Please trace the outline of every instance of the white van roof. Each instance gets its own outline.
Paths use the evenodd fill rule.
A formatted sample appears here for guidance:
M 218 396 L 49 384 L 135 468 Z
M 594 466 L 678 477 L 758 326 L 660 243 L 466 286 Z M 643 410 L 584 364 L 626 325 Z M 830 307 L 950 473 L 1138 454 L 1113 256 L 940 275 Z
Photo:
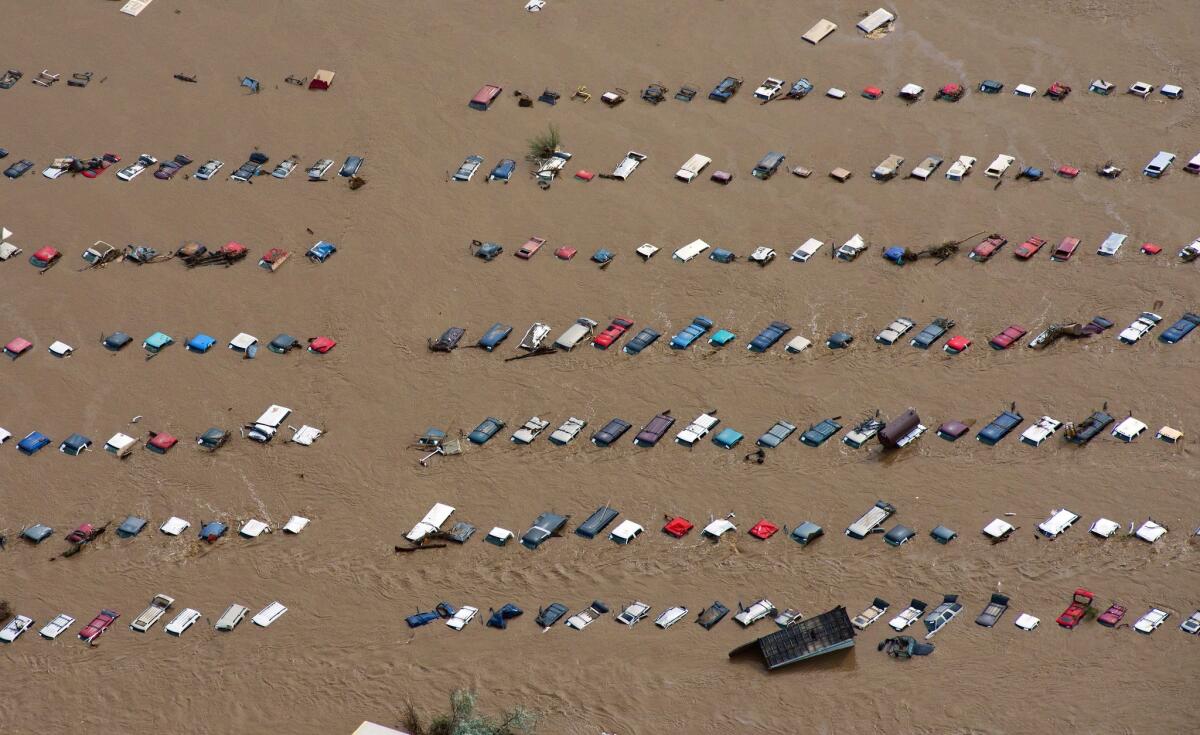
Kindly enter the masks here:
M 293 515 L 283 527 L 284 531 L 291 534 L 298 534 L 309 524 L 310 520 L 307 518 L 297 515 Z
M 802 39 L 815 45 L 817 44 L 838 28 L 837 24 L 823 18 L 802 35 Z
M 595 321 L 585 317 L 580 317 L 555 340 L 554 346 L 564 350 L 571 350 L 582 340 L 592 332 L 598 325 Z
M 678 179 L 689 182 L 701 173 L 701 171 L 711 163 L 711 159 L 703 154 L 696 153 L 689 158 L 681 167 L 675 176 Z
M 438 502 L 430 510 L 410 531 L 405 537 L 411 542 L 416 543 L 429 534 L 436 532 L 455 510 L 454 507 Z
M 245 522 L 239 531 L 240 535 L 247 538 L 254 538 L 265 532 L 269 532 L 270 529 L 267 523 L 256 519 L 250 519 Z
M 272 405 L 254 422 L 257 424 L 277 428 L 287 417 L 291 413 L 291 409 L 280 405 Z
M 692 242 L 677 249 L 673 254 L 673 258 L 681 262 L 687 262 L 693 259 L 710 248 L 709 244 L 699 238 Z
M 287 608 L 280 602 L 274 601 L 267 606 L 256 615 L 252 620 L 256 625 L 264 627 L 269 626 L 283 614 L 287 612 Z
M 1108 538 L 1114 535 L 1121 527 L 1119 523 L 1106 518 L 1100 518 L 1092 524 L 1091 528 L 1089 529 L 1091 533 L 1104 538 Z
M 136 442 L 136 439 L 122 433 L 117 433 L 105 443 L 105 450 L 120 455 L 127 452 Z
M 1053 538 L 1062 533 L 1080 518 L 1078 515 L 1067 509 L 1062 509 L 1055 512 L 1045 521 L 1037 527 L 1046 536 Z
M 160 531 L 168 535 L 177 536 L 191 526 L 190 523 L 182 518 L 172 516 L 160 526 Z
M 1015 527 L 1002 519 L 996 518 L 985 526 L 982 531 L 987 536 L 997 539 L 1001 538 L 1006 534 L 1014 531 Z
M 894 21 L 896 16 L 884 8 L 879 8 L 867 16 L 857 23 L 857 28 L 866 33 L 872 33 L 888 23 Z
M 808 238 L 805 242 L 794 250 L 791 256 L 792 260 L 804 262 L 810 258 L 823 246 L 823 242 L 814 238 Z
M 645 530 L 642 526 L 630 520 L 623 520 L 610 534 L 610 538 L 623 543 L 628 543 L 633 540 L 636 536 Z

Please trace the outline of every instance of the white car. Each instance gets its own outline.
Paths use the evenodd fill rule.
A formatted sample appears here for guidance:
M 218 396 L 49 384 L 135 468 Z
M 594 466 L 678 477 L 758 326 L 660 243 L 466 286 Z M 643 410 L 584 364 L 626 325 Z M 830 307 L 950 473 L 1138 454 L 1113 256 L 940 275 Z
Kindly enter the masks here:
M 551 434 L 549 438 L 551 442 L 557 445 L 564 445 L 569 443 L 575 439 L 578 435 L 587 425 L 587 421 L 575 417 L 571 417 Z
M 1023 432 L 1021 436 L 1021 441 L 1025 443 L 1036 447 L 1039 446 L 1057 431 L 1062 426 L 1062 422 L 1048 416 L 1042 416 L 1035 425 L 1030 427 Z
M 706 413 L 702 413 L 685 428 L 676 435 L 676 442 L 686 446 L 692 446 L 702 438 L 707 435 L 712 428 L 719 424 L 720 418 Z
M 960 181 L 967 176 L 977 160 L 974 156 L 962 155 L 949 168 L 946 173 L 946 179 L 953 181 Z
M 1200 238 L 1197 238 L 1183 248 L 1181 250 L 1178 255 L 1181 259 L 1190 260 L 1200 257 Z
M 768 102 L 781 94 L 785 83 L 783 80 L 775 78 L 767 78 L 754 93 L 754 97 L 763 102 Z
M 549 422 L 536 416 L 530 419 L 510 437 L 512 442 L 519 444 L 527 445 L 531 443 L 549 426 Z
M 1136 631 L 1146 634 L 1152 634 L 1169 616 L 1169 612 L 1163 610 L 1158 608 L 1151 608 L 1148 612 L 1143 615 L 1133 626 Z
M 135 178 L 143 172 L 149 167 L 157 163 L 157 159 L 149 154 L 140 154 L 136 162 L 117 172 L 116 176 L 120 179 L 125 181 L 129 181 Z
M 775 259 L 776 255 L 776 251 L 767 246 L 759 246 L 749 255 L 749 260 L 762 266 L 766 265 Z
M 307 177 L 311 180 L 321 180 L 335 162 L 331 159 L 319 159 L 306 170 Z
M 450 627 L 456 630 L 461 630 L 478 614 L 478 609 L 471 606 L 463 606 L 455 612 L 451 618 L 447 620 L 446 624 Z
M 585 628 L 601 616 L 608 609 L 600 610 L 595 603 L 584 610 L 572 616 L 566 621 L 566 625 L 577 630 L 581 630 Z
M 943 159 L 936 156 L 929 156 L 921 161 L 910 173 L 910 178 L 917 178 L 921 180 L 926 180 L 943 164 Z
M 172 635 L 179 636 L 193 625 L 200 617 L 199 611 L 191 608 L 185 608 L 169 623 L 164 628 L 165 632 Z
M 222 161 L 214 159 L 210 159 L 198 169 L 192 178 L 203 180 L 208 180 L 218 172 L 225 165 Z
M 53 640 L 75 623 L 74 617 L 64 614 L 59 614 L 39 631 L 39 634 L 46 639 Z
M 0 632 L 0 641 L 12 643 L 33 625 L 33 619 L 23 615 L 16 615 Z
M 1142 337 L 1152 330 L 1161 320 L 1161 316 L 1151 312 L 1143 312 L 1133 323 L 1119 334 L 1119 340 L 1123 343 L 1132 345 L 1139 341 Z
M 985 171 L 985 176 L 998 179 L 1002 177 L 1016 159 L 1012 156 L 1004 154 L 1000 154 L 988 167 Z
M 231 631 L 237 627 L 248 612 L 248 608 L 237 603 L 233 603 L 228 607 L 215 624 L 215 629 L 221 631 Z
M 627 606 L 616 618 L 617 621 L 629 627 L 633 627 L 638 622 L 647 616 L 651 609 L 650 605 L 639 601 L 635 601 Z
M 274 601 L 267 606 L 251 619 L 253 623 L 262 627 L 268 627 L 274 622 L 283 614 L 287 612 L 288 608 L 278 601 Z
M 748 607 L 743 608 L 734 616 L 734 620 L 746 627 L 763 618 L 776 612 L 775 606 L 768 600 L 764 599 L 760 599 Z
M 621 162 L 615 167 L 611 176 L 616 179 L 622 180 L 626 180 L 642 162 L 647 159 L 647 155 L 634 151 L 629 151 Z
M 910 319 L 903 317 L 895 319 L 891 324 L 876 335 L 875 341 L 881 344 L 888 345 L 892 345 L 913 328 L 915 323 Z
M 272 172 L 272 177 L 280 179 L 288 178 L 287 177 L 297 166 L 296 160 L 289 159 L 280 162 Z
M 655 622 L 658 627 L 665 629 L 682 619 L 688 612 L 688 608 L 680 606 L 674 606 L 669 608 L 659 615 Z
M 806 262 L 823 246 L 823 242 L 814 238 L 810 238 L 804 243 L 795 249 L 791 255 L 791 260 L 799 262 Z

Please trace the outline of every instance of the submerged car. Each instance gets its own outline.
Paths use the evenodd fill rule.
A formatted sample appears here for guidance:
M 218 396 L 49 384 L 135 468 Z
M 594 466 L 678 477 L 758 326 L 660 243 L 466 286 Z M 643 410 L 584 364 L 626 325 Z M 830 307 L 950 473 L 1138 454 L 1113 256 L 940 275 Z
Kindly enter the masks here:
M 633 327 L 633 321 L 622 317 L 615 317 L 607 328 L 592 340 L 592 344 L 599 349 L 606 349 L 620 339 L 627 331 Z
M 506 426 L 505 422 L 496 418 L 488 417 L 475 428 L 468 436 L 468 440 L 472 443 L 479 445 L 485 444 L 498 432 Z
M 710 93 L 708 99 L 724 103 L 734 96 L 743 83 L 742 79 L 729 76 L 720 81 Z

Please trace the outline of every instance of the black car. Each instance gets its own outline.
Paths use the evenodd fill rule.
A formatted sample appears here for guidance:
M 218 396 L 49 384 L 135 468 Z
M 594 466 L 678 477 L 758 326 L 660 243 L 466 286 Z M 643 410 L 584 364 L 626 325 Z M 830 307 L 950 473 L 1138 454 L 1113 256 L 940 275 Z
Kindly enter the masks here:
M 352 155 L 348 157 L 339 171 L 339 175 L 343 177 L 350 177 L 356 175 L 365 161 L 364 157 Z
M 622 435 L 631 428 L 631 423 L 618 418 L 614 418 L 598 431 L 591 438 L 592 442 L 598 446 L 606 447 L 619 440 Z
M 4 176 L 12 179 L 16 179 L 20 177 L 30 170 L 34 166 L 33 162 L 26 159 L 23 159 L 8 167 L 4 172 Z
M 1114 417 L 1103 411 L 1096 411 L 1083 421 L 1078 424 L 1072 429 L 1067 431 L 1066 438 L 1072 443 L 1082 446 L 1104 431 L 1114 421 Z
M 533 526 L 519 539 L 522 545 L 530 549 L 536 549 L 546 540 L 555 534 L 564 527 L 567 521 L 566 516 L 546 512 L 539 515 L 535 520 Z

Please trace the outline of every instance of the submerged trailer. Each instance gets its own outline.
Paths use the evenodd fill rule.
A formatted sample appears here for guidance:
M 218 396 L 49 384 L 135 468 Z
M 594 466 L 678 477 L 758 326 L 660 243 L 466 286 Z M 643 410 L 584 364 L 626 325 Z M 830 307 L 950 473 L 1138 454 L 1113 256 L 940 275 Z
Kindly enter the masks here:
M 814 617 L 796 622 L 783 629 L 736 648 L 728 654 L 733 657 L 757 648 L 767 668 L 771 670 L 840 650 L 853 648 L 855 632 L 845 607 L 839 606 L 831 610 Z

